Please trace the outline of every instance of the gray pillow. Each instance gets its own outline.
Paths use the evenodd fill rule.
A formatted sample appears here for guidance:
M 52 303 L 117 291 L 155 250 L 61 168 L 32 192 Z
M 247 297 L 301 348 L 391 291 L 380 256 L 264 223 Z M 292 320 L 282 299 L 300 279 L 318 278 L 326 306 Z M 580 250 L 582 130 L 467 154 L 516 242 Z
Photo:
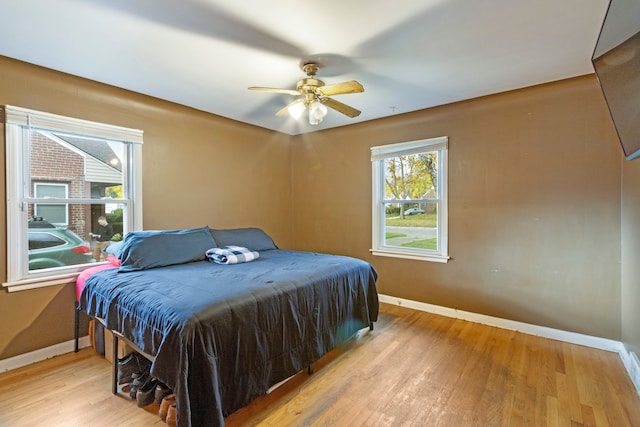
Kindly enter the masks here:
M 247 248 L 253 251 L 262 251 L 276 249 L 278 249 L 271 237 L 265 233 L 261 228 L 237 228 L 235 229 L 210 229 L 211 234 L 219 247 L 234 245 Z
M 206 259 L 205 252 L 209 249 L 217 246 L 207 226 L 202 228 L 178 230 L 140 231 L 127 233 L 123 241 L 120 271 L 131 271 L 142 270 L 197 261 Z

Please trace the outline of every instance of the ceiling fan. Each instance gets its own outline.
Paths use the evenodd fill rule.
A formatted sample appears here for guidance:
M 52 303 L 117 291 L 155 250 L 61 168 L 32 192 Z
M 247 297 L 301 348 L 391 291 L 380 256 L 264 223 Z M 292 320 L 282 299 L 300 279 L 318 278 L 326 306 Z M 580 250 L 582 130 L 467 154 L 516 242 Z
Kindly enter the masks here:
M 355 80 L 329 85 L 325 85 L 323 81 L 314 78 L 320 67 L 317 63 L 310 62 L 303 65 L 302 69 L 308 76 L 298 81 L 295 90 L 283 89 L 264 87 L 249 87 L 248 90 L 282 93 L 302 97 L 292 102 L 275 114 L 279 116 L 286 115 L 287 113 L 297 120 L 301 117 L 304 112 L 308 109 L 309 123 L 312 125 L 317 125 L 321 122 L 328 112 L 327 107 L 331 108 L 351 118 L 356 117 L 362 112 L 328 96 L 364 92 L 363 86 Z

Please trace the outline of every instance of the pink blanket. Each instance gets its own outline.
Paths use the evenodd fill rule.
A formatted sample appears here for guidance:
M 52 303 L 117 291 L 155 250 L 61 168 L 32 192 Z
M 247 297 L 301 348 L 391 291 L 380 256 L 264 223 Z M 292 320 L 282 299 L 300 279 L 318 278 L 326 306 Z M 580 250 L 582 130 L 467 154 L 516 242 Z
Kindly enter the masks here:
M 76 280 L 76 300 L 79 301 L 80 300 L 80 296 L 84 287 L 86 280 L 93 274 L 100 271 L 112 268 L 117 268 L 120 264 L 120 260 L 112 255 L 107 258 L 108 263 L 99 265 L 85 269 L 78 276 Z

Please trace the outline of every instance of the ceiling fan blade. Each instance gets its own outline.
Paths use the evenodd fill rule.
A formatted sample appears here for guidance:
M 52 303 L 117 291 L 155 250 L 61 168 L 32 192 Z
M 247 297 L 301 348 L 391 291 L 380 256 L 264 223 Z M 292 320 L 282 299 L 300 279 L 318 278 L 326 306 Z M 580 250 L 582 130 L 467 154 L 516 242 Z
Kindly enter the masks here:
M 304 102 L 304 100 L 305 99 L 301 98 L 290 103 L 286 106 L 280 110 L 275 114 L 278 116 L 285 116 L 290 112 L 288 111 L 290 107 L 296 104 Z
M 352 79 L 352 81 L 322 86 L 316 89 L 319 95 L 328 96 L 343 94 L 355 93 L 364 92 L 364 87 L 358 82 Z
M 360 115 L 361 111 L 358 110 L 345 104 L 335 100 L 331 98 L 320 98 L 320 102 L 325 105 L 335 110 L 352 118 Z
M 268 92 L 277 93 L 282 93 L 297 96 L 301 94 L 299 91 L 295 90 L 283 89 L 264 87 L 250 87 L 247 89 L 251 90 Z

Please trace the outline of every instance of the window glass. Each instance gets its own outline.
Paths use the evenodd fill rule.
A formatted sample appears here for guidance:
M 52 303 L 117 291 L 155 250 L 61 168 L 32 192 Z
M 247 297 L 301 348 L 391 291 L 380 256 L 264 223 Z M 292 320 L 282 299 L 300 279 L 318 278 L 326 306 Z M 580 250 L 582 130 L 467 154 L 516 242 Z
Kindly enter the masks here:
M 46 268 L 56 268 L 81 264 L 87 264 L 106 259 L 106 255 L 99 252 L 97 258 L 94 249 L 100 240 L 91 235 L 97 230 L 98 225 L 94 224 L 93 218 L 104 216 L 114 235 L 108 241 L 120 241 L 125 233 L 125 219 L 128 211 L 128 203 L 115 203 L 104 201 L 106 203 L 66 204 L 65 208 L 70 212 L 70 219 L 69 224 L 60 225 L 53 222 L 46 216 L 29 216 L 28 224 L 29 248 L 28 256 L 29 260 L 29 272 Z M 59 245 L 66 245 L 57 252 L 49 251 L 45 252 L 35 250 Z M 40 207 L 39 212 L 47 212 L 41 208 L 49 205 L 37 204 L 29 204 L 27 210 L 31 212 L 35 211 L 36 206 Z
M 385 203 L 385 212 L 386 210 L 384 245 L 389 246 L 412 248 L 420 248 L 432 250 L 437 250 L 438 237 L 437 228 L 437 208 L 436 204 L 430 203 L 411 203 L 407 204 Z
M 87 198 L 102 199 L 106 197 L 117 198 L 122 196 L 122 187 L 124 183 L 123 161 L 125 162 L 129 145 L 122 142 L 100 138 L 32 129 L 29 133 L 29 175 L 31 183 L 31 198 Z
M 100 251 L 105 244 L 91 234 L 99 227 L 98 218 L 105 217 L 114 231 L 112 239 L 119 240 L 125 231 L 123 218 L 126 214 L 130 199 L 124 196 L 123 162 L 129 147 L 126 143 L 100 138 L 41 130 L 30 130 L 24 134 L 28 146 L 29 182 L 28 189 L 32 190 L 31 197 L 24 199 L 36 202 L 27 204 L 29 231 L 34 226 L 38 227 L 45 223 L 54 226 L 45 233 L 29 233 L 28 273 L 67 266 L 74 266 L 103 261 L 106 257 Z M 79 203 L 60 203 L 87 199 L 91 202 Z M 38 250 L 47 247 L 47 251 Z

